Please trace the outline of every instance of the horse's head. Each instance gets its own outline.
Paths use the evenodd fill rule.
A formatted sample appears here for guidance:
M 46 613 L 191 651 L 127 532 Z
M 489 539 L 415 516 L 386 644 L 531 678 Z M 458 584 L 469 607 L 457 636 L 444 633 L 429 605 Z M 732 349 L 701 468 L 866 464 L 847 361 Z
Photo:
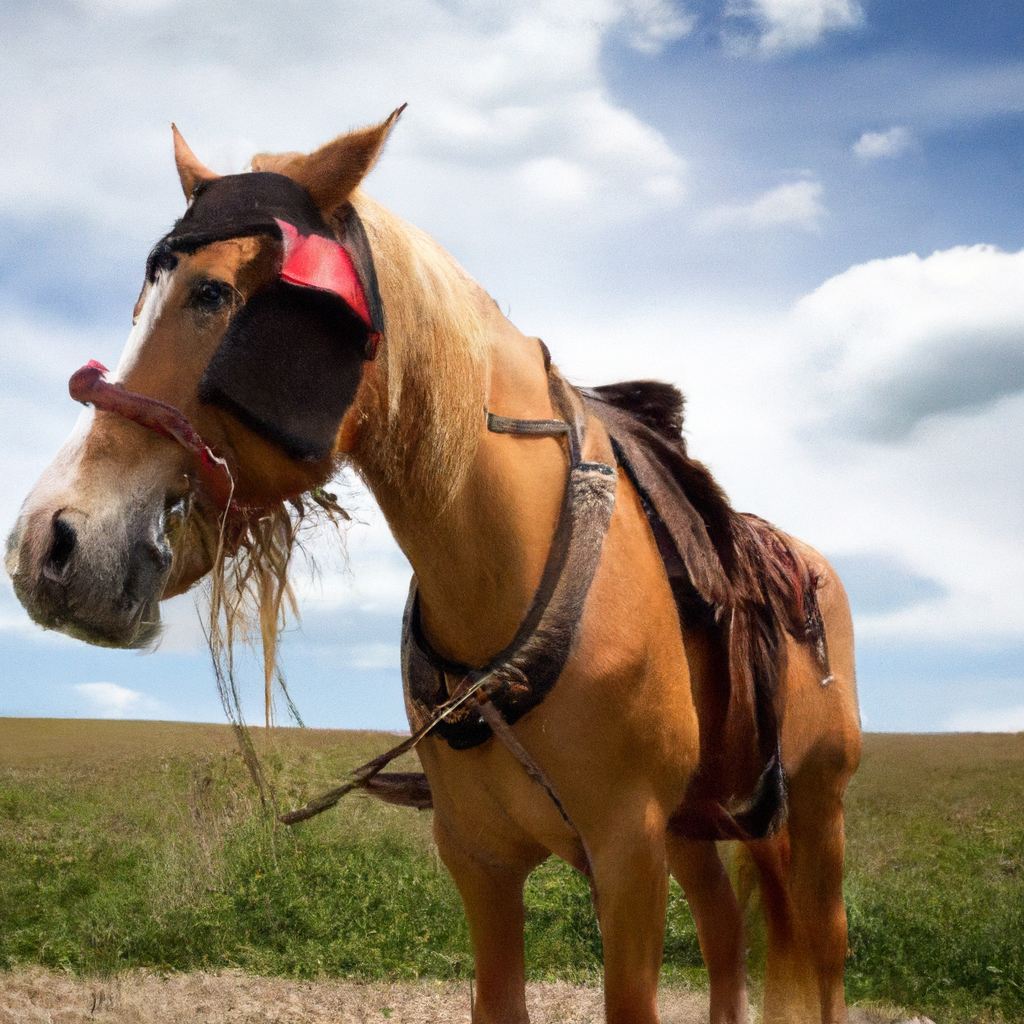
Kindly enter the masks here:
M 189 209 L 151 253 L 128 341 L 112 381 L 98 364 L 88 364 L 71 377 L 71 396 L 93 406 L 29 494 L 7 543 L 6 565 L 19 599 L 39 624 L 103 645 L 139 647 L 154 639 L 159 625 L 158 601 L 189 589 L 261 516 L 327 481 L 358 430 L 360 392 L 384 325 L 369 246 L 350 197 L 374 162 L 399 111 L 378 126 L 348 134 L 308 156 L 256 157 L 253 173 L 218 177 L 198 162 L 175 129 L 175 157 Z

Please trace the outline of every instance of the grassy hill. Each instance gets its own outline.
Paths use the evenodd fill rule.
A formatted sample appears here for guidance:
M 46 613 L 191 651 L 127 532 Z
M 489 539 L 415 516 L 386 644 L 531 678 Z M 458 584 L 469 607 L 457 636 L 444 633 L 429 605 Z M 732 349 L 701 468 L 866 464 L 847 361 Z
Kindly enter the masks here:
M 430 814 L 389 807 L 359 795 L 295 830 L 267 825 L 227 727 L 170 723 L 0 719 L 0 968 L 37 964 L 78 973 L 142 966 L 183 971 L 232 967 L 267 975 L 379 978 L 466 977 L 473 967 L 459 898 L 431 846 Z M 847 985 L 850 1000 L 881 1000 L 915 1007 L 938 1020 L 1024 1019 L 1024 734 L 1010 735 L 868 735 L 862 768 L 849 789 L 847 896 L 852 933 Z M 534 979 L 597 980 L 600 969 L 600 941 L 584 880 L 553 860 L 535 871 L 528 888 L 527 957 Z M 383 734 L 288 729 L 255 739 L 283 807 L 302 801 L 393 741 Z M 664 965 L 668 976 L 699 983 L 703 974 L 693 923 L 678 887 L 672 884 Z

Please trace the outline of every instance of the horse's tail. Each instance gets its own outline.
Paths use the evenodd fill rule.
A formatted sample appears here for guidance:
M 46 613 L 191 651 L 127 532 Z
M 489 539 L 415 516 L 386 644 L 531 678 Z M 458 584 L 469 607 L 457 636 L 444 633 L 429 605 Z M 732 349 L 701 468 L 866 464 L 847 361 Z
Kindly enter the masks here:
M 757 732 L 757 745 L 762 771 L 749 802 L 731 816 L 741 831 L 753 838 L 769 835 L 782 823 L 786 814 L 786 789 L 781 756 L 782 700 L 780 681 L 786 665 L 784 633 L 811 647 L 825 679 L 830 675 L 826 637 L 816 594 L 817 578 L 791 538 L 764 520 L 749 514 L 734 515 L 733 546 L 735 558 L 731 575 L 733 595 L 729 633 L 729 659 L 730 689 L 727 734 L 740 735 L 753 718 Z

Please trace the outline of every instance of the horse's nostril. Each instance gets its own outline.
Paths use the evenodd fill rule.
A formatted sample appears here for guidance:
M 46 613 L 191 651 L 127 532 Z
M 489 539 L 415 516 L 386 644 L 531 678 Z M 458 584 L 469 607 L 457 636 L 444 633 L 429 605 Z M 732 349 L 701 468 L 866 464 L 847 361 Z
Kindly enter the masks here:
M 53 542 L 46 560 L 45 568 L 51 575 L 62 576 L 74 552 L 77 542 L 77 533 L 72 525 L 58 513 L 53 522 Z

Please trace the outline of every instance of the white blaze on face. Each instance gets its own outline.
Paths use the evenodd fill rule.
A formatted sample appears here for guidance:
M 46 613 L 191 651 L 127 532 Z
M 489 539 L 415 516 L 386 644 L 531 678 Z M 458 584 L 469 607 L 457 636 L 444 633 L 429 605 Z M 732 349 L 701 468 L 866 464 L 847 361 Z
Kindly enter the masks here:
M 116 370 L 110 380 L 115 383 L 127 376 L 138 360 L 145 341 L 160 315 L 170 292 L 170 285 L 173 271 L 161 269 L 157 272 L 155 280 L 149 287 L 143 306 L 125 344 Z
M 123 483 L 121 477 L 113 476 L 107 481 L 92 474 L 83 475 L 82 459 L 86 449 L 86 442 L 95 420 L 95 409 L 87 405 L 81 412 L 71 433 L 24 502 L 19 518 L 19 524 L 41 506 L 49 504 L 55 507 L 84 508 L 94 502 L 96 492 L 102 492 L 99 504 L 108 509 L 118 507 Z M 144 303 L 127 341 L 116 371 L 109 380 L 121 380 L 137 362 L 144 344 L 161 312 L 170 289 L 171 271 L 159 271 L 155 280 L 148 288 Z M 7 568 L 10 574 L 14 563 L 9 555 Z

